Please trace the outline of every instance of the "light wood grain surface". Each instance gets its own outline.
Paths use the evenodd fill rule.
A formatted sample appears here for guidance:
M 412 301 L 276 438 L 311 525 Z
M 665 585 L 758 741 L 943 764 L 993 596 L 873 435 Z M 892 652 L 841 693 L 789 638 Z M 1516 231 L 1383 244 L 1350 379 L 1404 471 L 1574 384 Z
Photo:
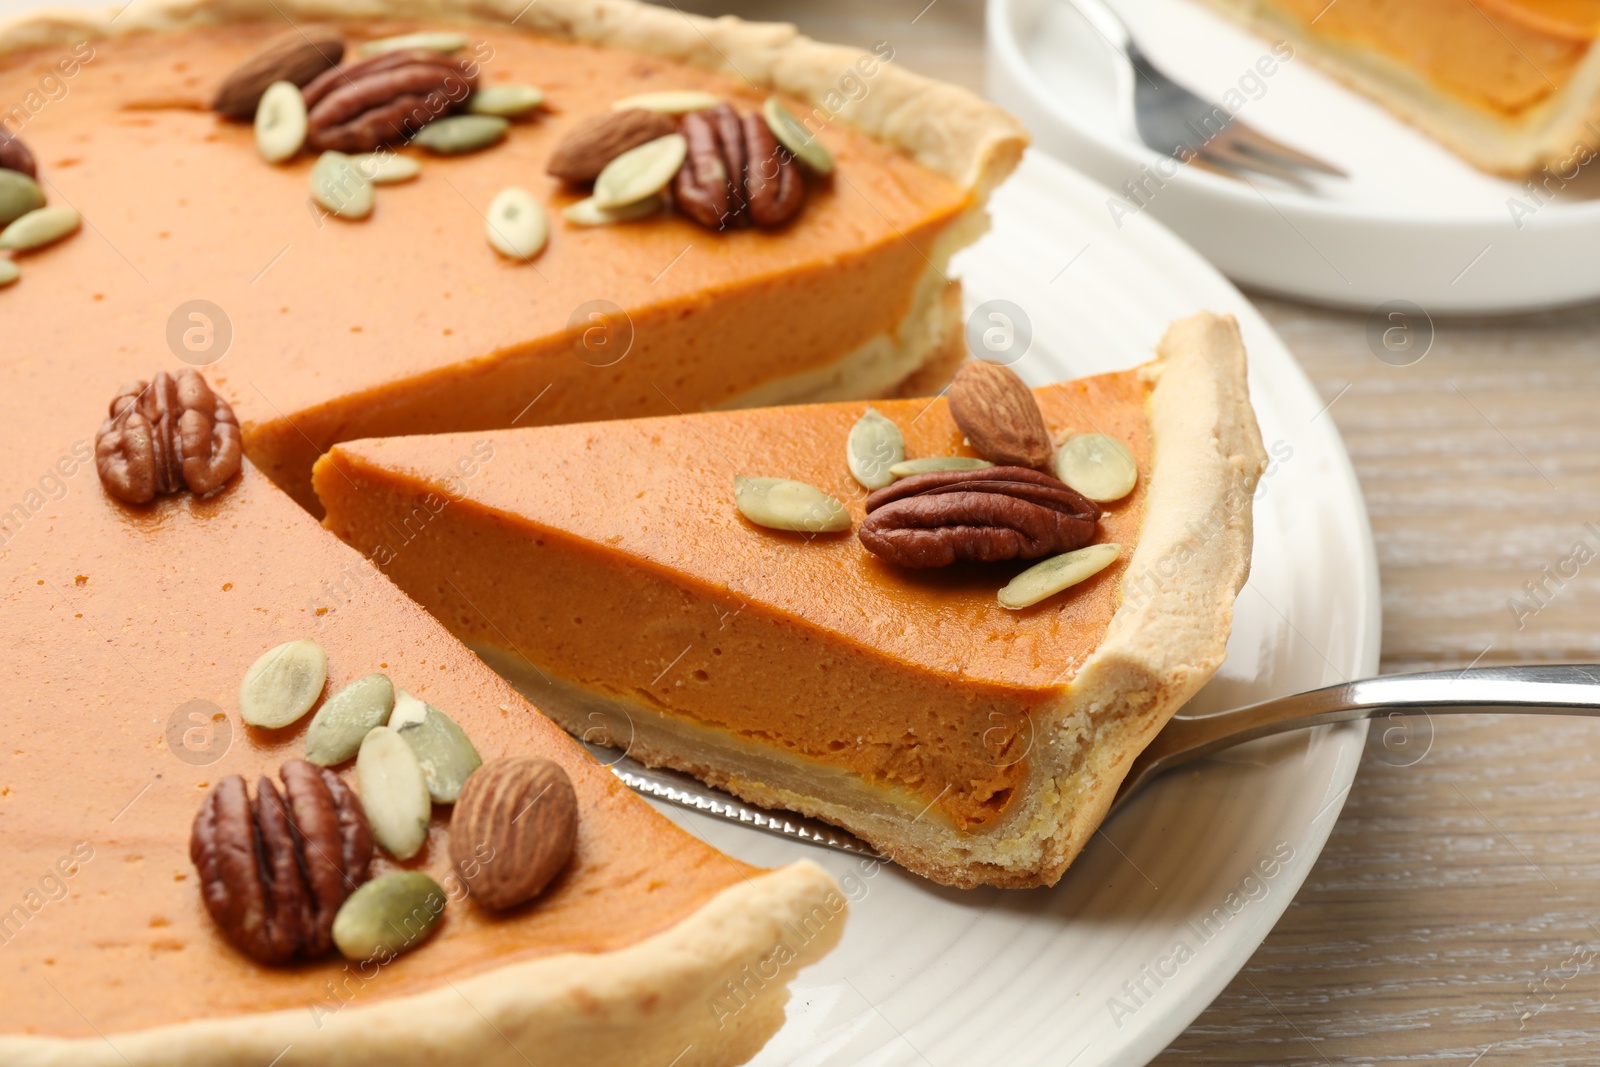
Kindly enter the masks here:
M 1377 726 L 1339 824 L 1307 883 L 1272 935 L 1212 1006 L 1154 1062 L 1162 1067 L 1195 1064 L 1349 1065 L 1402 1063 L 1465 1067 L 1600 1065 L 1600 721 L 1485 717 L 1421 721 L 1408 744 L 1427 749 L 1419 762 Z M 1432 347 L 1419 363 L 1402 368 L 1379 361 L 1367 345 L 1367 317 L 1260 297 L 1259 305 L 1327 399 L 1355 464 L 1371 515 L 1384 589 L 1383 672 L 1478 663 L 1600 660 L 1600 311 L 1592 308 L 1512 319 L 1436 321 Z M 976 0 L 726 0 L 694 4 L 692 10 L 795 22 L 815 38 L 865 46 L 887 39 L 907 67 L 978 89 L 984 86 L 982 4 Z M 1578 541 L 1596 556 L 1561 587 L 1546 581 L 1542 608 L 1524 589 L 1573 558 Z

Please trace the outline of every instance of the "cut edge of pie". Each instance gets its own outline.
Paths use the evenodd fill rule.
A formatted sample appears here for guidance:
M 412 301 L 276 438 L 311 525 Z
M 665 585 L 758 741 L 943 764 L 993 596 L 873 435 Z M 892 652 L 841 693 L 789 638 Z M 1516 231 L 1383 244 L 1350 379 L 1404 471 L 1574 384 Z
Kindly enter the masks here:
M 79 1038 L 0 1035 L 0 1058 L 13 1067 L 208 1067 L 224 1064 L 268 1064 L 295 1047 L 318 1063 L 418 1067 L 444 1062 L 492 1065 L 523 1063 L 520 1047 L 536 1048 L 539 1063 L 616 1067 L 675 1062 L 691 1048 L 699 1050 L 683 1062 L 728 1065 L 746 1062 L 784 1023 L 789 980 L 801 968 L 821 958 L 838 943 L 847 906 L 833 877 L 808 860 L 757 874 L 723 891 L 671 927 L 637 944 L 603 953 L 566 953 L 500 967 L 422 993 L 342 1007 L 335 1025 L 304 1008 L 181 1023 L 143 1031 Z
M 1011 705 L 1030 720 L 1027 766 L 1004 809 L 992 821 L 964 830 L 923 797 L 907 788 L 647 706 L 642 701 L 571 684 L 547 663 L 532 662 L 504 630 L 517 624 L 504 618 L 478 642 L 463 634 L 475 651 L 569 731 L 591 740 L 613 740 L 645 763 L 678 768 L 757 804 L 819 817 L 856 833 L 908 868 L 946 885 L 1024 887 L 1055 883 L 1093 835 L 1137 753 L 1216 670 L 1225 655 L 1234 598 L 1249 573 L 1252 495 L 1266 458 L 1247 391 L 1245 351 L 1234 319 L 1202 312 L 1174 324 L 1140 375 L 1150 386 L 1145 407 L 1153 457 L 1145 478 L 1143 525 L 1121 578 L 1121 596 L 1106 632 L 1073 677 L 1060 684 L 1022 686 Z M 414 446 L 386 456 L 377 441 L 335 447 L 319 464 L 317 484 L 330 515 L 325 524 L 361 549 L 368 526 L 408 513 L 412 495 L 435 491 L 413 465 Z M 446 620 L 459 612 L 431 590 L 425 572 L 442 564 L 421 547 L 402 552 L 399 581 Z M 481 509 L 494 516 L 496 505 L 470 502 L 455 517 Z M 508 520 L 485 518 L 496 530 Z
M 1279 0 L 1205 0 L 1206 4 L 1270 41 L 1285 41 L 1337 81 L 1371 99 L 1479 169 L 1508 178 L 1521 178 L 1549 165 L 1562 172 L 1600 142 L 1600 49 L 1593 48 L 1593 32 L 1586 51 L 1558 85 L 1545 75 L 1543 66 L 1534 66 L 1539 81 L 1552 90 L 1540 100 L 1512 110 L 1477 105 L 1429 77 L 1427 73 L 1375 47 L 1338 39 L 1317 31 Z M 1482 10 L 1473 5 L 1467 16 L 1492 38 L 1491 46 L 1507 49 L 1510 63 L 1534 63 Z M 1571 44 L 1571 28 L 1556 25 L 1527 12 L 1528 32 L 1554 44 Z M 1485 4 L 1504 17 L 1515 5 Z

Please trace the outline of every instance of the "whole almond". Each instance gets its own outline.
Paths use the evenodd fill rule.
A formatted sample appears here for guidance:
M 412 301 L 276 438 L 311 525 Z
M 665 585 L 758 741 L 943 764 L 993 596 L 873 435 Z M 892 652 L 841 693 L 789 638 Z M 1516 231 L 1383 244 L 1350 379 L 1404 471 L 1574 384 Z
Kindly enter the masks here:
M 984 361 L 964 363 L 955 373 L 948 392 L 949 407 L 954 420 L 980 455 L 996 464 L 1046 469 L 1052 457 L 1052 444 L 1040 410 L 1031 391 L 1015 372 L 1003 365 Z
M 642 109 L 628 109 L 598 115 L 571 130 L 553 152 L 547 164 L 547 173 L 569 182 L 582 183 L 594 181 L 609 162 L 626 151 L 675 132 L 676 123 L 672 116 Z
M 332 31 L 308 26 L 304 31 L 295 30 L 277 38 L 234 70 L 224 81 L 211 105 L 214 110 L 228 117 L 241 120 L 252 120 L 262 96 L 268 87 L 279 80 L 303 87 L 326 69 L 338 65 L 344 54 L 344 42 Z
M 466 780 L 452 816 L 449 839 L 451 860 L 480 904 L 494 910 L 510 908 L 535 898 L 568 863 L 576 838 L 577 799 L 569 778 L 560 765 L 540 758 L 512 757 L 487 761 Z
M 6 169 L 18 172 L 32 179 L 37 179 L 37 168 L 33 157 L 23 142 L 3 126 L 0 126 L 0 169 Z

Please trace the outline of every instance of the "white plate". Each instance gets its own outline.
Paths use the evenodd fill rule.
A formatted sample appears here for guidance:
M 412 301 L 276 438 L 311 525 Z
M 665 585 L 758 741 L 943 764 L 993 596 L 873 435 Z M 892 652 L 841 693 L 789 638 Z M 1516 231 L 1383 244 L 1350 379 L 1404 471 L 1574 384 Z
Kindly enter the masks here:
M 1172 76 L 1212 101 L 1243 85 L 1246 101 L 1235 114 L 1264 132 L 1341 165 L 1351 180 L 1324 182 L 1322 197 L 1293 192 L 1263 179 L 1247 184 L 1184 166 L 1159 189 L 1146 168 L 1174 165 L 1142 146 L 1119 116 L 1114 55 L 1105 40 L 1062 0 L 990 0 L 988 18 L 990 94 L 1026 121 L 1040 145 L 1117 191 L 1128 181 L 1145 182 L 1147 207 L 1239 283 L 1368 311 L 1392 301 L 1409 301 L 1432 313 L 1508 311 L 1571 304 L 1600 296 L 1600 193 L 1600 175 L 1584 173 L 1542 207 L 1518 183 L 1486 176 L 1370 101 L 1344 88 L 1299 57 L 1274 65 L 1266 78 L 1254 66 L 1273 46 L 1191 0 L 1111 0 L 1151 58 Z M 1108 197 L 1122 210 L 1138 206 L 1119 192 Z M 1112 210 L 1105 196 L 1098 206 L 1103 215 Z
M 755 864 L 774 865 L 807 855 L 839 875 L 854 903 L 843 942 L 833 954 L 798 977 L 785 1028 L 754 1062 L 764 1065 L 1140 1065 L 1158 1053 L 1219 993 L 1268 933 L 1302 883 L 1337 817 L 1361 754 L 1366 724 L 1273 740 L 1168 777 L 1115 818 L 1053 890 L 946 890 L 904 872 L 665 806 L 661 810 L 718 847 Z M 1106 191 L 1043 155 L 1033 154 L 993 199 L 993 232 L 957 260 L 969 306 L 999 298 L 1018 304 L 1032 323 L 1033 345 L 1015 366 L 1034 384 L 1122 368 L 1146 361 L 1169 320 L 1205 308 L 1231 312 L 1240 319 L 1251 358 L 1251 389 L 1265 439 L 1278 456 L 1257 499 L 1255 556 L 1250 583 L 1240 597 L 1227 663 L 1186 712 L 1211 711 L 1375 672 L 1379 637 L 1377 569 L 1364 506 L 1342 445 L 1321 400 L 1276 336 L 1245 299 L 1196 253 L 1147 216 L 1115 229 L 1102 208 Z M 1273 856 L 1289 858 L 1266 879 L 1252 871 Z

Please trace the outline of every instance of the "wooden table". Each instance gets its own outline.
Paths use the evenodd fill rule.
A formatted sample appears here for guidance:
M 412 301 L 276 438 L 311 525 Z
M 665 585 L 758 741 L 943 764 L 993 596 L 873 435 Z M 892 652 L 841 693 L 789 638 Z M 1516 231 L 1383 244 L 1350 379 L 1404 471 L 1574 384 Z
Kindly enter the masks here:
M 1156 1064 L 1367 1064 L 1510 1065 L 1600 1064 L 1600 724 L 1578 719 L 1435 718 L 1428 754 L 1417 763 L 1384 748 L 1384 730 L 1376 726 L 1342 817 L 1307 883 L 1274 932 L 1212 1006 L 1156 1060 Z M 1600 660 L 1600 308 L 1511 319 L 1436 321 L 1433 349 L 1412 367 L 1377 360 L 1366 342 L 1367 317 L 1262 297 L 1257 302 L 1327 399 L 1356 466 L 1371 514 L 1384 592 L 1383 672 L 1507 662 Z M 736 0 L 730 8 L 745 17 L 793 21 L 816 38 L 865 46 L 887 39 L 904 66 L 981 90 L 984 79 L 980 0 Z M 1560 587 L 1543 573 L 1589 554 L 1595 556 Z M 1539 600 L 1529 599 L 1524 582 L 1547 582 Z M 682 5 L 712 15 L 730 3 Z

